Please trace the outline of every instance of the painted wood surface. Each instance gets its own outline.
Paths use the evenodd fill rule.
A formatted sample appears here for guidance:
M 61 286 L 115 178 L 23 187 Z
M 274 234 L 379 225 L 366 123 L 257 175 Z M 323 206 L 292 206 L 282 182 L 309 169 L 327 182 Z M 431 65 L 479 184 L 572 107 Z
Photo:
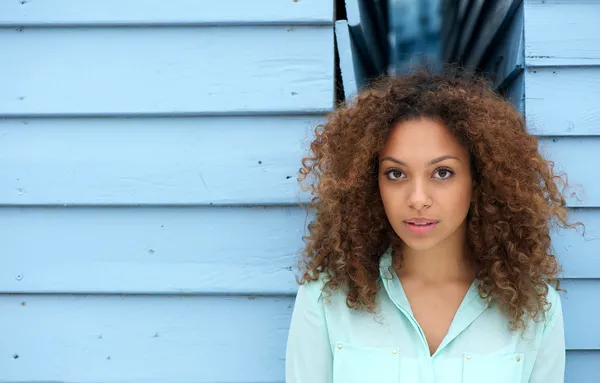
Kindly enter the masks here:
M 27 0 L 3 0 L 0 4 L 0 27 L 45 26 L 73 26 L 158 25 L 201 25 L 212 24 L 216 25 L 239 24 L 296 24 L 329 25 L 333 24 L 333 1 L 309 0 L 262 0 L 258 3 L 241 0 L 216 1 L 212 0 L 171 0 L 167 2 L 159 0 L 132 0 L 124 2 L 119 0 L 90 0 L 86 1 L 70 0 L 47 0 L 43 1 Z
M 333 108 L 333 26 L 247 26 L 242 27 L 94 28 L 34 28 L 0 29 L 0 66 L 2 70 L 3 85 L 0 89 L 0 116 L 163 115 L 177 115 L 263 113 L 325 113 Z
M 229 208 L 217 207 L 191 208 L 187 207 L 89 208 L 20 208 L 1 208 L 0 229 L 3 233 L 3 252 L 8 255 L 0 258 L 0 291 L 7 293 L 73 293 L 198 294 L 294 294 L 297 288 L 294 279 L 297 261 L 296 256 L 303 246 L 301 236 L 308 234 L 306 228 L 312 217 L 304 208 L 262 207 L 243 207 Z
M 345 99 L 347 100 L 356 95 L 359 89 L 364 85 L 366 78 L 364 69 L 362 59 L 354 41 L 350 33 L 348 24 L 346 20 L 340 20 L 335 22 L 335 30 L 337 47 Z
M 309 202 L 310 194 L 301 190 L 296 180 L 301 158 L 306 152 L 315 121 L 308 118 L 238 118 L 198 119 L 194 118 L 172 119 L 7 119 L 0 123 L 0 174 L 0 180 L 5 186 L 0 192 L 0 202 L 6 206 L 75 206 L 125 206 L 148 205 L 174 206 L 249 205 L 296 205 Z M 582 158 L 592 162 L 600 146 L 600 139 L 583 139 L 565 138 L 541 141 L 545 155 L 559 162 L 561 169 L 570 174 L 571 180 L 583 186 L 586 194 L 568 199 L 571 206 L 600 206 L 600 187 L 580 165 Z
M 282 117 L 240 117 L 209 118 L 113 118 L 10 119 L 0 120 L 0 180 L 6 186 L 0 190 L 1 205 L 179 205 L 226 205 L 255 204 L 268 205 L 297 204 L 309 201 L 310 195 L 301 191 L 297 181 L 302 156 L 306 154 L 314 126 L 323 119 L 312 116 Z
M 600 135 L 600 65 L 588 67 L 564 67 L 528 68 L 525 74 L 525 92 L 527 107 L 527 120 L 530 128 L 541 134 L 552 135 L 593 136 Z
M 600 65 L 600 0 L 574 0 L 570 1 L 552 0 L 525 0 L 525 8 L 526 25 L 525 32 L 526 36 L 525 53 L 528 66 L 595 66 Z
M 592 177 L 590 177 L 589 168 L 585 167 L 580 164 L 584 163 L 589 164 L 594 162 L 600 150 L 600 137 L 589 138 L 561 137 L 558 138 L 544 138 L 540 140 L 540 151 L 547 158 L 555 162 L 557 171 L 564 171 L 568 176 L 568 180 L 572 187 L 571 189 L 567 191 L 566 197 L 568 205 L 572 207 L 600 207 L 600 184 Z
M 590 202 L 590 196 L 595 194 L 600 188 L 591 170 L 599 148 L 595 148 L 600 135 L 600 119 L 597 111 L 600 100 L 600 92 L 597 91 L 600 71 L 600 56 L 598 46 L 599 27 L 597 21 L 600 17 L 600 1 L 542 1 L 524 0 L 525 61 L 524 84 L 525 106 L 528 128 L 536 134 L 548 136 L 543 144 L 550 153 L 557 145 L 568 147 L 564 152 L 552 155 L 560 168 L 567 168 L 571 182 L 583 184 L 582 209 L 573 209 L 573 216 L 592 222 L 600 218 L 600 209 Z M 593 338 L 598 331 L 597 319 L 600 313 L 592 307 L 586 314 L 578 313 L 572 306 L 573 301 L 565 300 L 565 323 L 572 321 L 578 314 L 577 325 L 565 328 L 567 347 L 579 350 L 571 352 L 572 358 L 567 359 L 566 383 L 595 382 L 600 361 L 600 342 Z M 600 293 L 600 270 L 593 268 L 586 273 L 576 264 L 585 259 L 576 248 L 583 242 L 565 237 L 563 243 L 555 243 L 556 246 L 565 246 L 577 261 L 572 263 L 571 270 L 587 276 L 587 279 L 577 281 L 578 285 L 573 285 L 571 291 L 581 299 L 596 302 Z M 600 258 L 597 250 L 588 256 L 595 262 Z M 593 234 L 589 243 L 595 243 L 597 236 Z
M 246 2 L 184 1 L 117 1 L 19 0 L 0 3 L 0 105 L 0 145 L 11 150 L 0 155 L 0 180 L 14 182 L 0 198 L 0 226 L 22 225 L 18 241 L 4 233 L 0 270 L 0 382 L 195 382 L 283 382 L 286 338 L 296 290 L 294 267 L 308 221 L 300 202 L 308 200 L 299 190 L 296 177 L 313 130 L 334 104 L 333 2 L 306 0 Z M 46 173 L 38 171 L 45 161 Z
M 285 345 L 294 301 L 294 297 L 148 296 L 93 296 L 89 295 L 59 296 L 4 295 L 0 297 L 0 356 L 0 379 L 4 382 L 43 382 L 54 381 L 80 383 L 105 382 L 153 383 L 284 382 Z
M 101 296 L 93 295 L 55 296 L 5 295 L 0 298 L 0 335 L 4 341 L 0 345 L 0 354 L 7 356 L 0 360 L 4 381 L 38 381 L 59 380 L 82 383 L 95 382 L 213 382 L 217 381 L 238 382 L 283 382 L 285 345 L 293 306 L 293 297 L 288 297 L 142 296 Z M 600 281 L 568 281 L 564 284 L 568 291 L 563 298 L 568 350 L 587 350 L 600 344 L 600 333 L 591 314 L 597 312 L 589 303 L 593 292 L 598 290 Z M 588 359 L 585 353 L 568 351 L 569 364 L 588 366 Z M 580 328 L 590 329 L 585 336 L 578 336 Z M 236 368 L 214 368 L 234 364 Z M 39 347 L 40 344 L 54 347 Z
M 597 319 L 600 314 L 600 310 L 590 307 L 590 302 L 597 301 L 597 297 L 600 290 L 600 279 L 590 279 L 586 280 L 563 280 L 563 286 L 567 293 L 561 292 L 565 326 L 566 349 L 571 350 L 600 350 L 600 326 L 597 326 Z
M 565 383 L 597 383 L 598 367 L 600 363 L 600 353 L 593 351 L 567 351 L 567 355 L 565 377 Z
M 553 248 L 563 269 L 561 277 L 569 279 L 594 279 L 600 277 L 600 256 L 598 252 L 600 245 L 600 209 L 596 208 L 571 208 L 569 212 L 569 222 L 580 222 L 585 225 L 584 232 L 581 228 L 573 229 L 553 229 L 551 235 Z

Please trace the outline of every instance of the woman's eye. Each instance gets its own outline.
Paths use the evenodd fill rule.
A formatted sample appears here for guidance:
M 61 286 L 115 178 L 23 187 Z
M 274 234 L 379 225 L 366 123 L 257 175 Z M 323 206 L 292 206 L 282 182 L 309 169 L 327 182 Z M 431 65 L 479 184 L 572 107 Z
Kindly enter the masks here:
M 445 168 L 440 168 L 439 170 L 438 168 L 434 174 L 434 178 L 436 178 L 442 180 L 448 179 L 454 175 L 454 172 L 449 169 Z
M 391 180 L 396 180 L 404 177 L 404 173 L 401 171 L 397 169 L 392 169 L 385 172 L 386 176 Z

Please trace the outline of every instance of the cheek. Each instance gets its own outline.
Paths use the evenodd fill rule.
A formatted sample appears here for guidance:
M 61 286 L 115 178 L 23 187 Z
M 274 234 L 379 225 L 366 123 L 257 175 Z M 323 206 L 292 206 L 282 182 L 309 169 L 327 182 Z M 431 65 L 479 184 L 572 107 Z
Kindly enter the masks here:
M 380 195 L 386 214 L 392 218 L 395 212 L 397 213 L 399 209 L 402 209 L 402 199 L 398 189 L 391 188 L 384 185 L 380 184 Z
M 456 216 L 461 219 L 466 215 L 470 207 L 472 195 L 472 190 L 470 184 L 466 185 L 458 185 L 454 188 L 451 193 L 447 193 L 446 203 L 446 207 Z

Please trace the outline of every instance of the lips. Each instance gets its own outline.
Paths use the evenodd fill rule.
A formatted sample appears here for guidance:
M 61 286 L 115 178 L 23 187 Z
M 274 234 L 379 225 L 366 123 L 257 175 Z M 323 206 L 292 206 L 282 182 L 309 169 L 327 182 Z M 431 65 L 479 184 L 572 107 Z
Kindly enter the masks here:
M 410 219 L 405 221 L 405 223 L 414 225 L 419 226 L 424 226 L 434 224 L 438 222 L 437 220 L 433 220 L 424 218 L 412 218 Z
M 428 232 L 436 226 L 439 221 L 425 218 L 414 218 L 404 221 L 408 229 L 414 233 L 419 234 L 423 234 Z

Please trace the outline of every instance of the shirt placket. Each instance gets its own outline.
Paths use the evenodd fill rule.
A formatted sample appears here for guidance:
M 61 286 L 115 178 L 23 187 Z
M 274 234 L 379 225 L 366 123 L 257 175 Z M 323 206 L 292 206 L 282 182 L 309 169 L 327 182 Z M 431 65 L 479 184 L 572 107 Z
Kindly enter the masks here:
M 483 313 L 488 306 L 486 302 L 478 296 L 476 282 L 471 286 L 461 303 L 446 335 L 434 354 L 430 355 L 429 347 L 424 332 L 419 324 L 413 314 L 407 297 L 399 281 L 391 264 L 391 256 L 388 252 L 382 260 L 381 269 L 381 273 L 386 291 L 390 299 L 399 310 L 409 321 L 421 340 L 421 347 L 424 362 L 427 366 L 423 372 L 425 382 L 435 383 L 435 371 L 434 362 L 439 356 L 446 346 L 461 333 Z

